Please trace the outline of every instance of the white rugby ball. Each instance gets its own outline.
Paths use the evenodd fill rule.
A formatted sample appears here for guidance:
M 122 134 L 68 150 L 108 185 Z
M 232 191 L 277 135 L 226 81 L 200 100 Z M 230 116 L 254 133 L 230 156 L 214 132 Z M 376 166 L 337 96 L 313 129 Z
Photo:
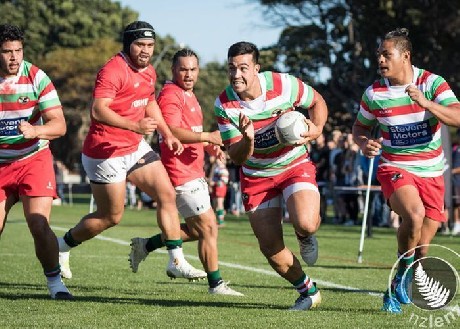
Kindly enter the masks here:
M 304 121 L 305 117 L 303 114 L 297 111 L 291 111 L 282 115 L 277 119 L 275 127 L 275 133 L 279 141 L 284 144 L 289 145 L 294 145 L 298 140 L 302 138 L 301 134 L 308 131 L 309 127 Z

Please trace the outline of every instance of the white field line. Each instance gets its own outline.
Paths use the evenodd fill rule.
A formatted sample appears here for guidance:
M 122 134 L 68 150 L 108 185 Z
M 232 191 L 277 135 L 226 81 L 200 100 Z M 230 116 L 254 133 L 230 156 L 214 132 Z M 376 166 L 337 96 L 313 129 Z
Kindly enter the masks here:
M 383 297 L 383 293 L 377 293 L 368 291 L 361 289 L 355 287 L 342 285 L 327 281 L 321 280 L 315 278 L 315 282 L 319 285 L 324 287 L 340 289 L 352 292 L 357 292 L 379 297 Z M 219 261 L 219 265 L 231 268 L 268 275 L 278 277 L 278 274 L 272 270 L 267 270 L 238 264 Z M 97 239 L 110 242 L 115 243 L 120 245 L 129 246 L 131 243 L 120 239 L 111 238 L 98 235 L 93 238 Z M 51 226 L 53 230 L 67 232 L 69 228 L 64 228 L 55 226 Z M 184 255 L 190 259 L 199 260 L 199 257 L 192 255 Z M 154 252 L 163 253 L 167 253 L 167 251 L 158 249 Z

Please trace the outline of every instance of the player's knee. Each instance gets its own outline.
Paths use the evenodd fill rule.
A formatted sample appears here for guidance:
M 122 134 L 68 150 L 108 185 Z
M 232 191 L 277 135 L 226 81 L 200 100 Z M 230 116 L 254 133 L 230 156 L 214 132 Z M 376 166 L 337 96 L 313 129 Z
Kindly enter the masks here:
M 296 231 L 302 236 L 306 236 L 314 234 L 318 229 L 320 224 L 320 221 L 318 216 L 318 220 L 312 220 L 299 222 L 298 227 L 297 226 Z

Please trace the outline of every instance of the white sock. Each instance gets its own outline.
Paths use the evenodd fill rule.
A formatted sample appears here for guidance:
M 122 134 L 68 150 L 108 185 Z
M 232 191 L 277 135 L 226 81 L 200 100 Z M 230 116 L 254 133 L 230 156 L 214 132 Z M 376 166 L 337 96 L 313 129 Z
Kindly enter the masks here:
M 66 252 L 70 251 L 71 247 L 66 243 L 63 237 L 58 237 L 57 239 L 59 247 L 59 252 Z
M 176 248 L 168 250 L 168 253 L 170 258 L 170 262 L 174 262 L 175 260 L 176 259 L 180 261 L 184 259 L 183 249 L 180 247 L 178 248 Z

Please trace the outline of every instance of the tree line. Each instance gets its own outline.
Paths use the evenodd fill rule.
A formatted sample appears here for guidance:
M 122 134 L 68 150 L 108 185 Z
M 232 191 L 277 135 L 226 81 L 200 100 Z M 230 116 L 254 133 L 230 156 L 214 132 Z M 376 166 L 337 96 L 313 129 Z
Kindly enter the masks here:
M 258 3 L 261 11 L 270 25 L 283 27 L 281 34 L 270 46 L 261 49 L 261 69 L 288 72 L 309 83 L 321 93 L 327 101 L 330 113 L 325 129 L 327 133 L 335 129 L 349 131 L 358 109 L 358 103 L 365 88 L 378 77 L 375 53 L 381 37 L 387 32 L 397 27 L 408 27 L 413 45 L 413 64 L 443 76 L 457 95 L 460 96 L 460 57 L 458 53 L 460 38 L 460 0 L 443 1 L 429 0 L 313 0 L 309 1 L 289 0 L 245 0 Z M 81 146 L 89 124 L 89 107 L 96 72 L 107 60 L 121 49 L 121 32 L 128 23 L 137 19 L 139 14 L 128 7 L 122 7 L 118 2 L 109 0 L 0 0 L 0 22 L 20 25 L 25 31 L 25 58 L 42 68 L 52 79 L 63 103 L 68 129 L 66 136 L 52 142 L 52 153 L 70 168 L 80 161 Z M 195 92 L 202 106 L 205 119 L 204 128 L 208 130 L 216 128 L 213 112 L 213 104 L 216 96 L 228 84 L 225 61 L 201 64 L 200 77 Z M 158 75 L 157 90 L 170 78 L 171 58 L 180 46 L 172 36 L 157 35 L 153 61 Z

